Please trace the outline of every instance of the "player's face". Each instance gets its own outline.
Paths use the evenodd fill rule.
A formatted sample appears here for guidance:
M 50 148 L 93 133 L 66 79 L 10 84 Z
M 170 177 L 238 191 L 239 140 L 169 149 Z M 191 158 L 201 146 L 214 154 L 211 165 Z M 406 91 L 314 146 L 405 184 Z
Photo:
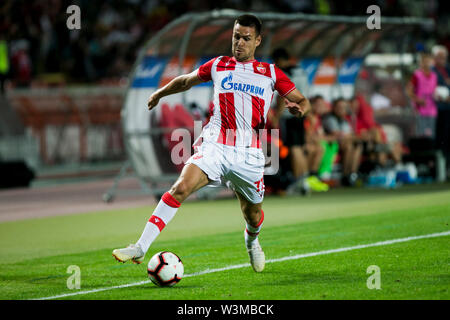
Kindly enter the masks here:
M 233 28 L 232 47 L 232 53 L 236 60 L 242 62 L 248 61 L 254 59 L 254 55 L 256 48 L 261 42 L 261 35 L 256 36 L 256 31 L 254 27 L 243 26 L 237 23 Z

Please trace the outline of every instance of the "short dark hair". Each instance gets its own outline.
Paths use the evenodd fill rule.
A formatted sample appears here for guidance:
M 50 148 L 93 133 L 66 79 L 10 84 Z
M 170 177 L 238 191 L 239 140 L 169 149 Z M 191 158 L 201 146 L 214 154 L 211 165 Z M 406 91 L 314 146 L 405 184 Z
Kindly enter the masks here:
M 314 96 L 312 96 L 309 100 L 311 104 L 312 104 L 321 99 L 325 99 L 324 98 L 322 95 L 318 94 Z
M 339 98 L 334 99 L 332 103 L 332 107 L 335 108 L 339 102 L 343 101 L 347 100 L 346 99 L 342 97 L 337 97 Z
M 272 60 L 277 61 L 280 59 L 290 60 L 288 59 L 290 58 L 289 54 L 285 48 L 279 47 L 281 48 L 278 48 L 273 51 L 271 56 Z
M 420 59 L 429 58 L 433 59 L 434 58 L 432 54 L 433 53 L 431 53 L 428 51 L 423 51 L 422 53 L 421 51 L 420 58 Z
M 250 14 L 243 14 L 236 19 L 234 25 L 239 24 L 243 26 L 250 27 L 254 27 L 256 32 L 256 36 L 261 35 L 262 23 L 260 19 L 254 15 Z

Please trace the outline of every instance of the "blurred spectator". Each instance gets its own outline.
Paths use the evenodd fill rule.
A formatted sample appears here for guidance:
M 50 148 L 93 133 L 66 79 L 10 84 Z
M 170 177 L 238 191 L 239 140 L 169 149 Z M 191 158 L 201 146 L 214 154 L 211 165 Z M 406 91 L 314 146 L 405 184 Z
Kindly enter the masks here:
M 402 158 L 402 148 L 400 143 L 398 142 L 391 146 L 387 145 L 387 137 L 382 127 L 376 121 L 374 117 L 374 113 L 372 108 L 366 101 L 362 95 L 356 95 L 350 102 L 352 112 L 351 116 L 351 120 L 354 131 L 363 143 L 363 154 L 366 154 L 371 162 L 376 165 L 387 166 L 388 156 L 390 156 L 395 164 L 400 163 Z
M 391 100 L 384 94 L 382 85 L 381 84 L 377 82 L 374 86 L 374 92 L 370 99 L 370 104 L 373 109 L 375 113 L 384 113 L 382 112 L 389 110 L 387 109 L 391 107 Z
M 323 100 L 323 97 L 317 96 L 310 99 L 310 101 L 312 108 L 311 112 L 308 113 L 304 121 L 305 133 L 305 143 L 304 147 L 306 152 L 308 162 L 308 166 L 312 175 L 317 176 L 324 152 L 324 148 L 321 143 L 324 138 L 324 132 L 321 124 L 321 120 L 319 116 L 318 109 L 320 109 L 320 104 Z
M 321 117 L 328 112 L 328 107 L 322 95 L 317 95 L 309 99 L 312 107 L 311 112 L 307 114 L 304 122 L 306 135 L 306 143 L 305 148 L 307 152 L 309 166 L 314 175 L 312 177 L 319 177 L 323 180 L 329 180 L 331 177 L 332 168 L 338 151 L 338 146 L 337 142 L 333 141 L 333 137 L 325 135 L 325 134 L 321 121 Z M 326 186 L 324 192 L 328 189 Z
M 436 135 L 437 147 L 442 150 L 447 159 L 448 164 L 450 161 L 450 87 L 450 66 L 447 62 L 448 54 L 446 47 L 442 46 L 436 46 L 432 48 L 435 64 L 433 69 L 437 75 L 438 86 L 437 91 L 438 91 L 437 98 L 438 114 L 436 126 Z
M 302 147 L 305 142 L 305 133 L 303 123 L 303 118 L 299 118 L 294 116 L 289 113 L 285 106 L 285 99 L 277 94 L 275 109 L 275 113 L 271 113 L 271 120 L 273 126 L 278 128 L 281 127 L 284 129 L 284 145 L 289 148 L 289 154 L 292 173 L 294 177 L 292 184 L 288 187 L 288 191 L 291 192 L 299 185 L 302 193 L 307 193 L 309 190 L 309 186 L 306 181 L 308 174 L 307 160 L 304 154 Z M 283 48 L 279 48 L 274 50 L 271 56 L 276 66 L 282 70 L 288 77 L 292 77 L 292 70 L 296 67 L 291 63 L 289 53 Z
M 292 183 L 287 188 L 287 193 L 293 193 L 299 190 L 303 194 L 307 194 L 311 188 L 314 191 L 324 191 L 328 190 L 328 186 L 320 181 L 317 177 L 320 162 L 323 152 L 320 146 L 320 141 L 311 139 L 308 150 L 306 146 L 304 120 L 305 119 L 292 116 L 285 107 L 285 100 L 282 96 L 277 96 L 275 111 L 272 117 L 272 123 L 282 122 L 280 125 L 284 130 L 283 134 L 285 147 L 288 147 L 292 174 L 294 178 Z M 285 72 L 295 82 L 293 77 L 293 72 L 296 67 L 291 61 L 288 52 L 283 48 L 277 48 L 272 54 L 272 58 L 276 66 Z M 301 89 L 300 83 L 295 83 L 297 87 Z
M 438 85 L 443 86 L 450 87 L 450 66 L 447 64 L 448 52 L 447 48 L 443 46 L 438 45 L 433 47 L 432 51 L 434 58 L 434 62 L 435 62 L 433 70 L 437 73 L 438 79 Z M 450 97 L 447 95 L 446 99 L 441 100 L 449 100 L 450 102 Z
M 349 111 L 349 107 L 347 101 L 342 98 L 338 98 L 333 103 L 332 112 L 324 116 L 322 123 L 324 129 L 326 133 L 339 143 L 339 151 L 341 156 L 342 170 L 343 175 L 342 180 L 342 185 L 353 185 L 356 181 L 358 177 L 357 171 L 358 172 L 362 151 L 362 146 L 359 142 L 359 140 L 356 136 L 347 118 Z
M 29 40 L 29 56 L 32 62 L 32 77 L 48 73 L 62 72 L 69 81 L 98 81 L 105 77 L 120 77 L 125 73 L 129 73 L 138 51 L 145 41 L 171 21 L 188 12 L 196 12 L 227 8 L 257 12 L 296 12 L 338 15 L 364 15 L 367 8 L 374 1 L 345 2 L 334 0 L 305 0 L 295 1 L 281 0 L 275 1 L 265 0 L 244 2 L 236 0 L 217 1 L 149 0 L 80 1 L 60 0 L 29 0 L 25 1 L 3 0 L 0 4 L 0 25 L 6 25 L 8 41 L 23 39 Z M 437 6 L 435 2 L 418 2 L 413 5 L 404 0 L 390 0 L 388 1 L 376 1 L 385 16 L 401 16 L 405 15 L 431 17 L 438 21 L 448 21 L 445 11 L 440 9 L 447 4 L 441 0 Z M 73 4 L 79 5 L 82 13 L 82 31 L 71 31 L 67 29 L 65 8 Z M 448 31 L 443 27 L 439 29 L 444 44 Z M 76 62 L 81 51 L 85 56 L 86 62 Z M 73 44 L 80 39 L 85 42 L 81 48 Z
M 372 108 L 366 101 L 362 95 L 357 95 L 350 100 L 350 120 L 353 130 L 358 138 L 363 142 L 363 154 L 367 155 L 372 163 L 376 163 L 385 166 L 387 159 L 387 155 L 386 137 L 381 127 L 375 121 Z
M 22 40 L 15 41 L 12 45 L 11 65 L 12 67 L 12 79 L 16 86 L 21 87 L 28 87 L 31 82 L 32 67 L 31 60 L 29 54 L 29 44 L 27 40 L 22 39 Z
M 414 72 L 410 82 L 407 84 L 407 91 L 409 96 L 418 115 L 416 125 L 416 136 L 421 137 L 427 137 L 434 139 L 435 135 L 437 108 L 434 98 L 435 91 L 437 86 L 437 77 L 436 73 L 432 71 L 433 61 L 433 57 L 427 53 L 422 53 L 420 57 L 420 67 Z
M 9 70 L 9 52 L 8 43 L 5 38 L 3 34 L 0 33 L 0 94 L 4 94 L 5 90 L 5 83 L 8 76 Z
M 376 143 L 382 143 L 382 136 L 381 131 L 379 127 L 376 123 L 373 115 L 373 111 L 370 105 L 366 101 L 362 95 L 358 94 L 350 100 L 350 109 L 351 111 L 350 116 L 353 129 L 356 134 L 361 137 L 362 141 L 368 141 Z
M 199 121 L 203 123 L 205 120 L 204 113 L 201 108 L 197 105 L 198 104 L 194 102 L 189 104 L 189 110 L 194 120 L 195 121 Z

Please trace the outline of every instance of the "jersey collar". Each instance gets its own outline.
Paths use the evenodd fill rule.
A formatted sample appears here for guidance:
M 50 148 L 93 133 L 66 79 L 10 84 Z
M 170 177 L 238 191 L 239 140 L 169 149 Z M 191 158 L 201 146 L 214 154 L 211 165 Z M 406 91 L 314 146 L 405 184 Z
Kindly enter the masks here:
M 234 56 L 230 59 L 233 61 L 237 63 L 244 64 L 252 63 L 258 61 L 255 59 L 253 59 L 249 61 L 243 62 L 241 62 L 237 61 L 235 57 Z

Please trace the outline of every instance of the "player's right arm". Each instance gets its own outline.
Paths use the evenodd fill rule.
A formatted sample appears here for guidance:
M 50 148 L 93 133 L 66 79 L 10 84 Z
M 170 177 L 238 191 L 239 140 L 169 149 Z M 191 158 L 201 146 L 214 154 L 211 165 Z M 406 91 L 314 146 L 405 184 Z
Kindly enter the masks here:
M 154 92 L 150 97 L 148 101 L 148 109 L 151 110 L 156 106 L 161 98 L 172 94 L 179 93 L 185 91 L 189 89 L 193 86 L 197 85 L 203 82 L 198 76 L 198 69 L 188 74 L 181 75 L 171 80 L 168 84 Z
M 211 73 L 212 66 L 214 62 L 217 58 L 214 58 L 202 65 L 196 70 L 188 74 L 178 76 L 168 83 L 168 84 L 154 92 L 150 97 L 148 101 L 148 106 L 149 110 L 153 109 L 158 103 L 161 98 L 165 96 L 185 91 L 189 89 L 193 86 L 200 84 L 200 83 L 212 80 Z

